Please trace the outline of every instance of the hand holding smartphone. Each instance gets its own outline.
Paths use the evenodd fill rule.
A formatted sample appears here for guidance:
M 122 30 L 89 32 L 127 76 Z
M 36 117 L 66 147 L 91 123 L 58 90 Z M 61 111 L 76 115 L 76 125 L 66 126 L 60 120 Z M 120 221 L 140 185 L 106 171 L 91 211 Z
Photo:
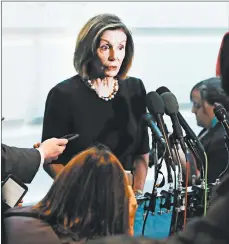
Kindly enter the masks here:
M 64 138 L 68 140 L 69 143 L 71 141 L 78 138 L 79 136 L 79 134 L 75 134 L 71 133 L 73 134 L 68 134 L 60 138 Z M 33 146 L 33 148 L 39 148 L 41 144 L 39 141 L 37 144 L 36 142 Z
M 73 134 L 68 134 L 60 138 L 64 138 L 68 140 L 69 142 L 73 140 L 78 138 L 79 136 L 79 134 L 75 134 L 71 133 Z
M 2 188 L 1 186 L 2 192 L 2 201 L 5 206 L 3 207 L 6 209 L 12 208 L 18 205 L 21 201 L 24 196 L 27 192 L 28 191 L 28 187 L 21 181 L 17 178 L 11 174 L 2 182 Z

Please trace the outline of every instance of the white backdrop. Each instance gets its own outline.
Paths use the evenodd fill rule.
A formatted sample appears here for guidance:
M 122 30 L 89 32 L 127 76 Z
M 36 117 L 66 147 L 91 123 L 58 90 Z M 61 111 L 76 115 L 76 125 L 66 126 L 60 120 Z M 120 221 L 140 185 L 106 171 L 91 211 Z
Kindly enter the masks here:
M 126 24 L 132 31 L 135 44 L 135 58 L 130 74 L 142 79 L 148 92 L 154 90 L 163 85 L 167 86 L 176 95 L 180 105 L 182 113 L 196 133 L 199 129 L 196 125 L 194 116 L 189 112 L 190 108 L 184 109 L 184 105 L 189 103 L 189 92 L 193 85 L 199 81 L 215 75 L 215 65 L 222 37 L 228 29 L 229 17 L 229 3 L 223 2 L 112 2 L 2 2 L 2 115 L 7 119 L 2 125 L 2 141 L 10 145 L 29 147 L 35 142 L 40 140 L 41 134 L 41 121 L 44 111 L 44 105 L 48 91 L 57 83 L 74 75 L 73 56 L 77 34 L 85 22 L 95 14 L 104 13 L 113 13 L 121 17 Z M 43 172 L 39 172 L 30 187 L 30 191 L 26 196 L 27 201 L 33 201 L 40 198 L 51 183 L 51 179 Z M 151 186 L 153 175 L 149 174 L 146 188 Z

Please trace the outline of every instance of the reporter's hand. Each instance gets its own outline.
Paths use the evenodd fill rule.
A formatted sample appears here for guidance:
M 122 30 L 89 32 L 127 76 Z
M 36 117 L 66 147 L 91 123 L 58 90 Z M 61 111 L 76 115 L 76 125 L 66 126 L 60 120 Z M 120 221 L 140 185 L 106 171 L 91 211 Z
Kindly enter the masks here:
M 46 140 L 39 145 L 39 149 L 41 149 L 44 154 L 44 160 L 49 162 L 53 160 L 56 160 L 60 154 L 62 154 L 66 147 L 66 145 L 68 142 L 68 140 L 66 139 L 60 138 L 62 139 L 52 138 Z

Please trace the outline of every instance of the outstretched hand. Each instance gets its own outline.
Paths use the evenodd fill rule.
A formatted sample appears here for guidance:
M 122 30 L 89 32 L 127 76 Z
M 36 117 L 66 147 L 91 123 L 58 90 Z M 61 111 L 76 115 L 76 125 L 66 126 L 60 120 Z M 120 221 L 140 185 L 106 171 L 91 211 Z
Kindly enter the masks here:
M 60 139 L 56 138 L 50 138 L 52 139 L 48 139 L 41 143 L 40 142 L 33 145 L 34 148 L 38 148 L 43 151 L 44 156 L 44 160 L 48 162 L 53 161 L 51 160 L 56 160 L 60 154 L 62 154 L 66 147 L 66 145 L 68 142 L 68 140 L 63 138 Z

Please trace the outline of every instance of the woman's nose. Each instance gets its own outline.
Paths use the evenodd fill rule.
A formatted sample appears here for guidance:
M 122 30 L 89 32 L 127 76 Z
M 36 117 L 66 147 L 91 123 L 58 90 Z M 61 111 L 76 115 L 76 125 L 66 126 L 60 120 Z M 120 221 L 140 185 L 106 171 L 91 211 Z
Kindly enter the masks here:
M 195 114 L 196 114 L 196 109 L 193 105 L 191 111 L 191 112 Z
M 109 58 L 110 61 L 116 60 L 117 58 L 117 53 L 114 49 L 110 49 Z

